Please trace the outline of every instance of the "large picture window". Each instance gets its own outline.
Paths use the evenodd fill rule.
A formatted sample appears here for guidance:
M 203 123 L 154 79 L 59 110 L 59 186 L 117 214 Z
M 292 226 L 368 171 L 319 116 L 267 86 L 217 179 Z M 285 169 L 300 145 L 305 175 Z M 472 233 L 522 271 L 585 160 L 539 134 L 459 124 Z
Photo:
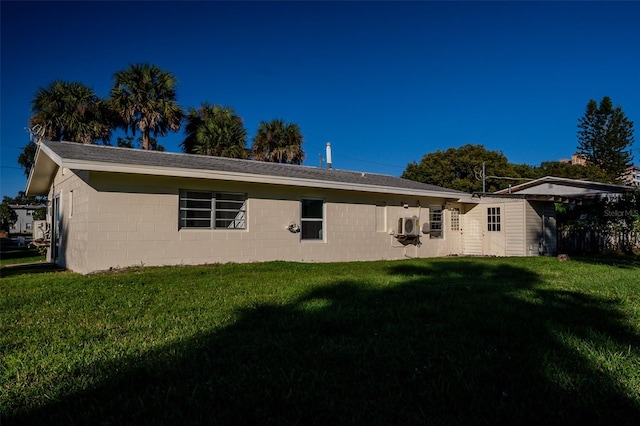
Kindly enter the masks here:
M 301 201 L 301 240 L 323 240 L 323 228 L 324 202 L 321 200 L 317 200 L 305 199 Z
M 501 232 L 501 220 L 500 207 L 488 207 L 487 210 L 487 230 L 490 232 Z
M 231 229 L 246 229 L 246 194 L 183 190 L 180 193 L 180 228 Z

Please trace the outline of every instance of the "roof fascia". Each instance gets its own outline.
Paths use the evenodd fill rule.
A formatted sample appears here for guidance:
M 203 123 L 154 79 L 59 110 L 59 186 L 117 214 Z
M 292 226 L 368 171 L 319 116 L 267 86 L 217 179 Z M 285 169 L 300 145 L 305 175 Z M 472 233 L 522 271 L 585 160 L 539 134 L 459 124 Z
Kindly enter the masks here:
M 62 159 L 54 152 L 44 144 L 38 142 L 34 163 L 30 172 L 27 183 L 25 192 L 27 196 L 43 195 L 47 195 L 49 189 L 54 178 L 55 174 L 62 163 Z
M 586 188 L 600 191 L 617 193 L 631 190 L 631 187 L 626 185 L 620 185 L 574 179 L 549 176 L 546 176 L 541 178 L 495 192 L 497 194 L 511 194 L 515 193 L 544 184 L 552 184 L 575 188 Z

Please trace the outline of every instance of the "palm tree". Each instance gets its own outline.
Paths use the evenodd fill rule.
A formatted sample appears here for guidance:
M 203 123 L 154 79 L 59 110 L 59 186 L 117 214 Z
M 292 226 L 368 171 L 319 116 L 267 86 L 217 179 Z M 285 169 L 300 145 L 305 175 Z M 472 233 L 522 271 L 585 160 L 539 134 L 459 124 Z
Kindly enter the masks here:
M 235 158 L 249 158 L 245 147 L 247 133 L 241 118 L 237 116 L 232 108 L 202 103 L 200 109 L 191 108 L 186 118 L 185 133 L 186 137 L 182 144 L 183 151 L 187 153 Z
M 47 87 L 38 89 L 32 101 L 32 115 L 29 121 L 30 127 L 40 129 L 39 136 L 45 139 L 54 140 L 62 140 L 85 143 L 92 143 L 97 140 L 108 141 L 111 135 L 111 130 L 108 107 L 106 101 L 96 96 L 91 88 L 79 82 L 68 82 L 56 80 Z
M 253 157 L 256 160 L 271 162 L 295 164 L 301 164 L 305 158 L 305 154 L 302 148 L 303 136 L 298 125 L 293 123 L 287 123 L 280 119 L 275 119 L 268 122 L 261 121 L 256 136 L 254 137 L 252 149 Z
M 120 125 L 127 133 L 130 129 L 134 136 L 138 129 L 142 136 L 142 148 L 146 150 L 150 148 L 150 137 L 165 136 L 168 131 L 179 131 L 183 116 L 183 111 L 176 101 L 176 94 L 175 89 L 177 80 L 171 73 L 164 71 L 155 65 L 143 64 L 132 64 L 129 68 L 115 73 L 114 78 L 115 82 L 110 95 L 111 108 L 118 116 L 121 121 Z

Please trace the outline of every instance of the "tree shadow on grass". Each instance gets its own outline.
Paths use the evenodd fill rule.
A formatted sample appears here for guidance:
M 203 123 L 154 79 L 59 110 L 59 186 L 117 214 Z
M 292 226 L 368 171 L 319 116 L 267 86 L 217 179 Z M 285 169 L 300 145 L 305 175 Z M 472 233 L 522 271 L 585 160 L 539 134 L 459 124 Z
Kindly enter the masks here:
M 601 254 L 603 255 L 581 256 L 571 256 L 569 260 L 584 263 L 598 265 L 603 265 L 612 266 L 625 269 L 640 269 L 640 255 L 631 255 Z
M 59 395 L 54 403 L 8 418 L 6 424 L 359 424 L 378 425 L 401 424 L 634 424 L 640 416 L 640 399 L 568 342 L 582 340 L 592 349 L 606 348 L 617 351 L 633 347 L 636 352 L 640 339 L 627 325 L 615 302 L 577 293 L 543 289 L 536 274 L 504 264 L 486 264 L 465 260 L 433 261 L 389 264 L 390 279 L 401 279 L 398 285 L 381 286 L 354 280 L 313 287 L 296 301 L 285 305 L 257 304 L 240 312 L 237 322 L 218 332 L 196 335 L 184 341 L 149 351 L 145 355 L 90 365 L 85 370 L 73 372 L 61 379 L 73 384 L 94 377 L 107 378 L 79 392 Z
M 0 268 L 0 278 L 15 276 L 19 275 L 44 273 L 53 272 L 60 272 L 66 270 L 56 264 L 48 262 L 32 262 L 34 263 L 7 265 Z

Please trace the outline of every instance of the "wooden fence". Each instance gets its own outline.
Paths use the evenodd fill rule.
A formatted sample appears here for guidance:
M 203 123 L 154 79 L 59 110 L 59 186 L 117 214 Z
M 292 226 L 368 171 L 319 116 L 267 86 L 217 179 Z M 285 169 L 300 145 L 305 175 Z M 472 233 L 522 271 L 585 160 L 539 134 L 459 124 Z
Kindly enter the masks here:
M 640 233 L 636 232 L 609 231 L 605 232 L 592 229 L 559 229 L 557 233 L 557 247 L 558 253 L 581 254 L 618 253 L 629 253 L 640 248 Z

